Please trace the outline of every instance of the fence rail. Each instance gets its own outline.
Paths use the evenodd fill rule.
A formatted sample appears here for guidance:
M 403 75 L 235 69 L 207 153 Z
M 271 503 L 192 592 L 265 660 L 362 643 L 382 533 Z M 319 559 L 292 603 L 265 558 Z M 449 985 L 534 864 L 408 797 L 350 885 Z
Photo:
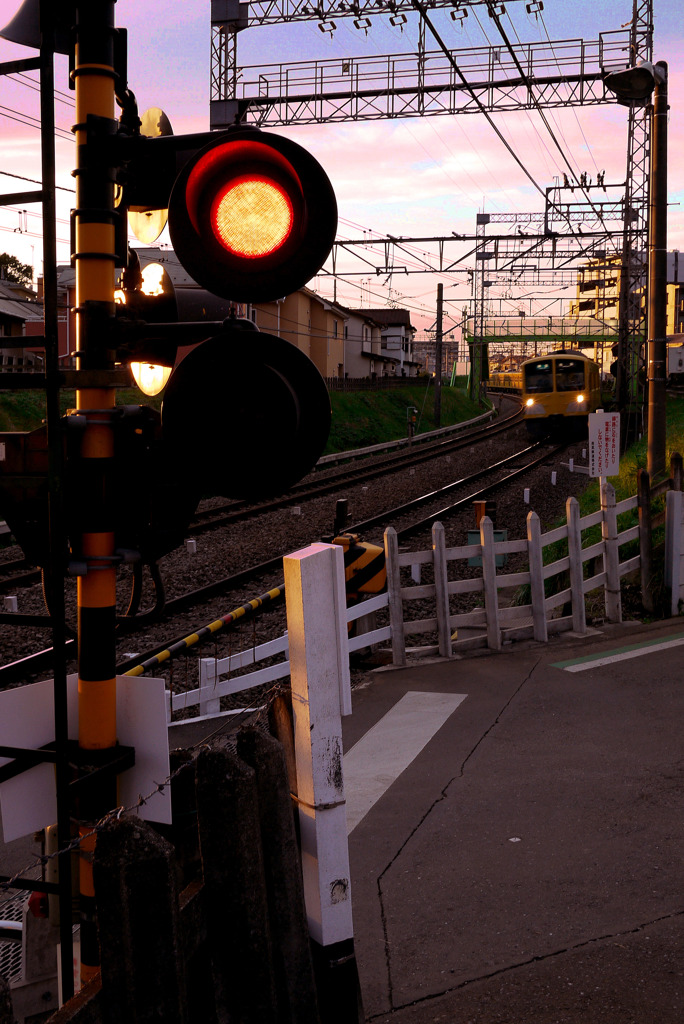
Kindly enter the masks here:
M 506 641 L 530 639 L 545 643 L 551 635 L 565 631 L 587 633 L 586 599 L 589 593 L 599 591 L 606 621 L 622 622 L 621 578 L 641 569 L 644 606 L 648 606 L 652 572 L 652 529 L 651 500 L 682 481 L 678 471 L 673 479 L 650 490 L 646 473 L 640 475 L 640 494 L 617 502 L 612 484 L 603 483 L 600 509 L 582 517 L 576 498 L 567 499 L 565 523 L 543 533 L 537 513 L 528 513 L 525 538 L 500 540 L 488 516 L 481 520 L 478 542 L 447 548 L 442 524 L 434 523 L 430 550 L 399 551 L 396 531 L 390 527 L 385 533 L 388 591 L 345 610 L 346 624 L 356 623 L 355 630 L 345 633 L 346 653 L 385 644 L 395 666 L 406 665 L 408 656 L 437 655 L 448 658 L 464 650 L 484 647 L 498 651 Z M 286 678 L 290 673 L 288 636 L 221 658 L 200 659 L 198 688 L 168 696 L 169 721 L 177 710 L 197 707 L 199 717 L 220 714 L 222 698 Z M 669 491 L 665 577 L 672 590 L 672 614 L 676 614 L 684 593 L 684 504 L 681 491 Z M 469 562 L 475 570 L 469 577 L 450 579 L 452 566 Z M 638 510 L 639 521 L 624 524 L 623 517 Z M 513 557 L 518 565 L 507 573 L 503 566 Z
M 351 391 L 388 389 L 413 385 L 421 382 L 417 374 L 402 376 L 386 376 L 355 378 L 340 378 L 334 377 L 325 379 L 326 385 L 329 391 Z

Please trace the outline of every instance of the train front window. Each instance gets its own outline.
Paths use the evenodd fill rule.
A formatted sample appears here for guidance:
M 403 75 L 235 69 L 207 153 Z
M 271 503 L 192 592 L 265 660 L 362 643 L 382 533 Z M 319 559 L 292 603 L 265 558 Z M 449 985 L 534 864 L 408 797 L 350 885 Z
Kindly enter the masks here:
M 524 373 L 525 391 L 529 393 L 548 393 L 553 391 L 553 374 L 551 361 L 547 360 L 539 360 L 524 366 Z
M 558 359 L 556 362 L 556 390 L 560 392 L 583 390 L 585 386 L 585 367 L 583 361 L 574 359 Z

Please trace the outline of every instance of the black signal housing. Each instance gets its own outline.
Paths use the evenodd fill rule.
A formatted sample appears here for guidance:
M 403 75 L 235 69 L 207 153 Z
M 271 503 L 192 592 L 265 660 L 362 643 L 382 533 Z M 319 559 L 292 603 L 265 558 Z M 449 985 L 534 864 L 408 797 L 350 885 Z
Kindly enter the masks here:
M 272 134 L 245 129 L 222 133 L 222 137 L 212 140 L 184 165 L 172 189 L 169 206 L 169 231 L 175 252 L 188 273 L 202 286 L 222 297 L 245 302 L 270 301 L 294 292 L 318 272 L 332 248 L 337 226 L 337 207 L 333 189 L 324 170 L 311 154 L 292 141 Z M 239 191 L 251 182 L 262 182 L 272 196 L 271 219 L 278 217 L 276 201 L 281 196 L 290 209 L 291 223 L 272 246 L 260 246 L 257 238 L 252 252 L 225 243 L 216 228 L 214 214 L 221 197 Z M 270 227 L 268 206 L 259 219 L 246 201 L 233 217 L 251 223 L 255 235 Z

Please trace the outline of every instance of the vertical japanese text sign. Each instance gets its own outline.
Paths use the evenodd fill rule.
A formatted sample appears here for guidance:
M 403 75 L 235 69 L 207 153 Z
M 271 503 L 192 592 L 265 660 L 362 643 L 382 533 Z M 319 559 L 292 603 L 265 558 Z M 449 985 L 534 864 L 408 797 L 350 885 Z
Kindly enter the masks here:
M 620 433 L 620 414 L 616 412 L 605 412 L 600 411 L 589 415 L 589 476 L 594 477 L 605 477 L 617 475 L 619 471 Z

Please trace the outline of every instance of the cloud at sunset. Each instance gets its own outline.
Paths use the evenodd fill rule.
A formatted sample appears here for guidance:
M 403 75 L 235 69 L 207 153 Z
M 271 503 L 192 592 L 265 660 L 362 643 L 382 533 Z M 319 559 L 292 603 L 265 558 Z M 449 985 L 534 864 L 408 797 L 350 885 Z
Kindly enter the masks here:
M 476 213 L 532 212 L 544 209 L 543 191 L 559 182 L 571 169 L 594 180 L 600 170 L 615 187 L 624 181 L 627 144 L 627 111 L 611 103 L 603 106 L 549 109 L 544 112 L 562 154 L 536 111 L 494 112 L 491 118 L 528 173 L 528 177 L 481 114 L 455 115 L 278 128 L 273 131 L 292 137 L 311 150 L 328 172 L 338 197 L 341 238 L 357 237 L 365 229 L 381 235 L 425 236 L 475 232 Z M 207 0 L 118 0 L 116 20 L 129 31 L 129 81 L 142 109 L 155 104 L 165 109 L 177 134 L 208 129 L 210 26 Z M 341 18 L 336 33 L 324 35 L 314 23 L 248 30 L 239 36 L 238 63 L 332 58 L 362 52 L 373 54 L 415 50 L 415 22 L 403 33 L 387 25 L 387 19 L 375 18 L 367 37 Z M 683 32 L 674 3 L 655 0 L 655 59 L 669 60 L 670 79 L 668 247 L 684 249 L 684 131 L 684 69 L 679 65 Z M 601 4 L 575 0 L 571 27 L 567 23 L 568 5 L 560 0 L 546 0 L 543 23 L 524 13 L 524 4 L 513 1 L 506 6 L 520 39 L 561 39 L 571 33 L 592 40 L 625 24 L 631 15 L 631 0 Z M 1 170 L 34 179 L 40 178 L 39 132 L 20 120 L 37 114 L 37 93 L 15 79 L 6 81 L 0 110 Z M 68 211 L 73 198 L 73 143 L 65 137 L 74 119 L 65 58 L 57 58 L 57 122 L 61 130 L 57 142 L 59 259 L 68 258 Z M 40 224 L 35 209 L 25 215 L 3 209 L 0 213 L 0 247 L 40 266 Z M 486 20 L 478 29 L 475 12 L 464 29 L 442 18 L 450 47 L 481 46 L 495 37 L 495 27 Z M 426 277 L 405 275 L 401 291 L 422 296 L 431 286 Z M 27 55 L 28 50 L 0 41 L 0 60 Z M 10 18 L 19 3 L 0 2 L 0 22 Z M 6 192 L 23 188 L 20 179 L 0 177 Z M 356 284 L 346 293 L 349 301 L 361 293 Z M 594 189 L 591 199 L 600 200 L 602 193 Z

